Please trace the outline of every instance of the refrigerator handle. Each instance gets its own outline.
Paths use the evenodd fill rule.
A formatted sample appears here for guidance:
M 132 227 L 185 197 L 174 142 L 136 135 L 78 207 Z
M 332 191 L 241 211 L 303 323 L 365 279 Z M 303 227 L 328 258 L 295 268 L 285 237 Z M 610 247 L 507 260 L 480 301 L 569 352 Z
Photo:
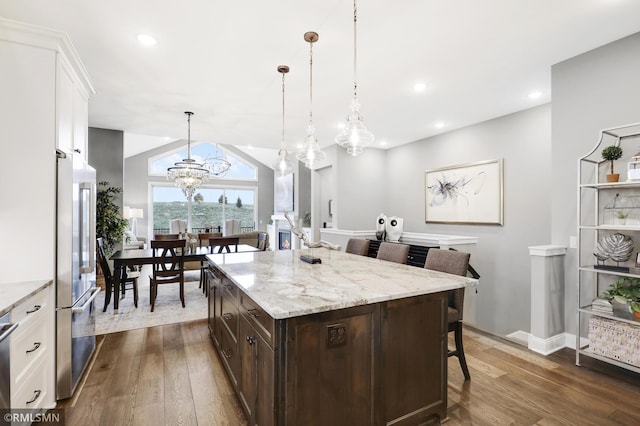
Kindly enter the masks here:
M 99 287 L 95 287 L 91 290 L 93 293 L 85 303 L 80 307 L 72 308 L 71 311 L 73 314 L 80 313 L 84 312 L 87 309 L 97 296 L 98 294 L 101 290 Z
M 96 267 L 95 260 L 95 255 L 96 251 L 95 246 L 96 243 L 94 235 L 91 235 L 91 230 L 95 230 L 95 210 L 96 206 L 95 185 L 91 182 L 84 182 L 80 184 L 81 197 L 80 197 L 82 209 L 87 209 L 86 213 L 83 210 L 80 214 L 81 219 L 83 222 L 88 220 L 88 225 L 81 226 L 80 245 L 80 254 L 85 253 L 87 247 L 83 246 L 88 243 L 88 250 L 86 253 L 88 257 L 88 264 L 81 264 L 80 269 L 80 273 L 93 273 Z M 85 236 L 84 233 L 90 234 Z

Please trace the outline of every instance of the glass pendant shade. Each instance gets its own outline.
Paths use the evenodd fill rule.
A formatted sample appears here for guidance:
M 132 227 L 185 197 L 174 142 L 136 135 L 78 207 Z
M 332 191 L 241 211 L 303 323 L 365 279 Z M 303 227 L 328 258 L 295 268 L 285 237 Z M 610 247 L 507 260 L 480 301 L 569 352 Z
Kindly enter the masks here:
M 362 150 L 374 141 L 375 137 L 367 128 L 360 115 L 360 104 L 355 96 L 351 103 L 351 110 L 346 125 L 335 138 L 335 142 L 344 148 L 349 155 L 356 156 L 364 151 Z
M 282 177 L 287 175 L 293 173 L 293 163 L 289 159 L 287 149 L 281 148 L 278 153 L 278 157 L 274 165 L 275 173 L 277 177 Z
M 167 169 L 167 178 L 174 181 L 175 185 L 181 189 L 188 200 L 191 199 L 196 189 L 206 181 L 209 175 L 209 170 L 206 165 L 195 161 L 190 156 L 191 151 L 190 146 L 190 119 L 194 112 L 184 112 L 188 117 L 188 142 L 187 159 L 183 159 L 183 161 L 177 162 L 174 166 Z
M 316 167 L 318 163 L 323 161 L 326 157 L 326 153 L 321 150 L 315 135 L 315 128 L 312 123 L 307 128 L 307 135 L 304 142 L 303 147 L 296 155 L 296 158 L 300 161 L 304 163 L 307 168 L 312 169 Z

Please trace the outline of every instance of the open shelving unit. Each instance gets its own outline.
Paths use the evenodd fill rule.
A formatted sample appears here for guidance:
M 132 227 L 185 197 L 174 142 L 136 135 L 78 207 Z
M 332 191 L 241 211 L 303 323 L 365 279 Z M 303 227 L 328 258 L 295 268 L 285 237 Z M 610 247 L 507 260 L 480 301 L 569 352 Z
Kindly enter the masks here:
M 576 365 L 580 366 L 580 356 L 584 355 L 640 373 L 640 367 L 592 352 L 586 337 L 589 318 L 596 317 L 640 326 L 640 322 L 634 320 L 632 314 L 614 313 L 612 314 L 591 309 L 591 302 L 621 276 L 640 278 L 640 268 L 636 268 L 636 255 L 640 249 L 640 209 L 624 212 L 624 207 L 620 208 L 622 218 L 618 220 L 604 213 L 605 209 L 617 197 L 629 199 L 640 196 L 640 180 L 627 181 L 627 164 L 640 150 L 640 123 L 601 130 L 598 142 L 590 152 L 579 159 L 578 172 L 579 183 L 578 194 L 578 299 L 576 345 Z M 611 269 L 603 269 L 593 254 L 599 239 L 615 233 L 620 233 L 630 237 L 634 243 L 634 250 L 630 259 L 623 263 L 617 264 L 610 261 L 605 261 L 605 266 L 615 266 L 629 268 L 629 272 Z M 623 157 L 615 163 L 616 170 L 620 175 L 620 182 L 607 182 L 605 176 L 609 170 L 609 162 L 601 159 L 601 153 L 604 148 L 611 145 L 620 146 L 623 150 Z M 633 217 L 623 216 L 632 213 Z

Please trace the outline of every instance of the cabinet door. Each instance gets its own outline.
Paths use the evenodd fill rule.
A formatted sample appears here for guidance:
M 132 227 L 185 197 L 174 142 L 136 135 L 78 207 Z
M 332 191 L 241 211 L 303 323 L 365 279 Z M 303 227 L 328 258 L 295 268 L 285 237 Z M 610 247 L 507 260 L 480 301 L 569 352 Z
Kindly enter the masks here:
M 73 144 L 74 150 L 79 151 L 83 157 L 85 161 L 88 161 L 88 98 L 80 85 L 75 85 L 73 92 Z
M 255 410 L 257 390 L 257 357 L 258 345 L 257 343 L 259 338 L 257 334 L 243 316 L 240 321 L 240 343 L 239 343 L 241 363 L 241 376 L 239 382 L 239 394 L 241 403 L 246 414 L 252 425 L 256 424 L 255 421 Z
M 73 73 L 70 67 L 64 58 L 59 53 L 57 56 L 56 75 L 56 147 L 68 153 L 73 152 L 73 128 L 74 124 L 73 119 L 74 87 L 74 82 Z
M 382 388 L 395 391 L 384 393 L 384 424 L 399 422 L 399 424 L 417 424 L 425 421 L 428 417 L 437 416 L 441 419 L 445 419 L 447 402 L 446 391 L 447 380 L 446 341 L 447 337 L 446 308 L 446 293 L 437 293 L 423 296 L 386 302 L 382 309 L 382 328 L 381 332 L 382 354 Z

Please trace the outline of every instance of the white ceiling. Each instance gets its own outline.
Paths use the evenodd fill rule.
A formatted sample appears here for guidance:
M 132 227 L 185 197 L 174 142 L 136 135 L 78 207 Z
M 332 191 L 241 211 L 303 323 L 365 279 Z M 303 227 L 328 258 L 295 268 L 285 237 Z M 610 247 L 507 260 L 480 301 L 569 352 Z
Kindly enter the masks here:
M 353 4 L 351 0 L 218 1 L 214 0 L 1 0 L 0 16 L 68 32 L 97 89 L 89 104 L 89 124 L 93 127 L 123 130 L 127 136 L 127 156 L 178 138 L 186 139 L 186 110 L 192 110 L 192 140 L 276 149 L 280 142 L 282 116 L 280 63 L 292 68 L 286 79 L 286 133 L 290 151 L 304 138 L 309 114 L 309 46 L 302 37 L 310 29 L 319 33 L 319 41 L 314 45 L 313 116 L 321 146 L 330 145 L 348 111 L 353 81 Z M 551 101 L 550 67 L 554 64 L 640 30 L 640 0 L 359 0 L 358 5 L 358 92 L 365 121 L 378 140 L 392 147 Z M 138 33 L 152 34 L 159 41 L 155 47 L 142 47 L 135 38 Z M 426 82 L 428 89 L 417 94 L 412 87 L 417 82 Z M 544 94 L 534 101 L 526 95 L 537 89 Z M 438 120 L 446 124 L 441 130 L 433 127 Z

